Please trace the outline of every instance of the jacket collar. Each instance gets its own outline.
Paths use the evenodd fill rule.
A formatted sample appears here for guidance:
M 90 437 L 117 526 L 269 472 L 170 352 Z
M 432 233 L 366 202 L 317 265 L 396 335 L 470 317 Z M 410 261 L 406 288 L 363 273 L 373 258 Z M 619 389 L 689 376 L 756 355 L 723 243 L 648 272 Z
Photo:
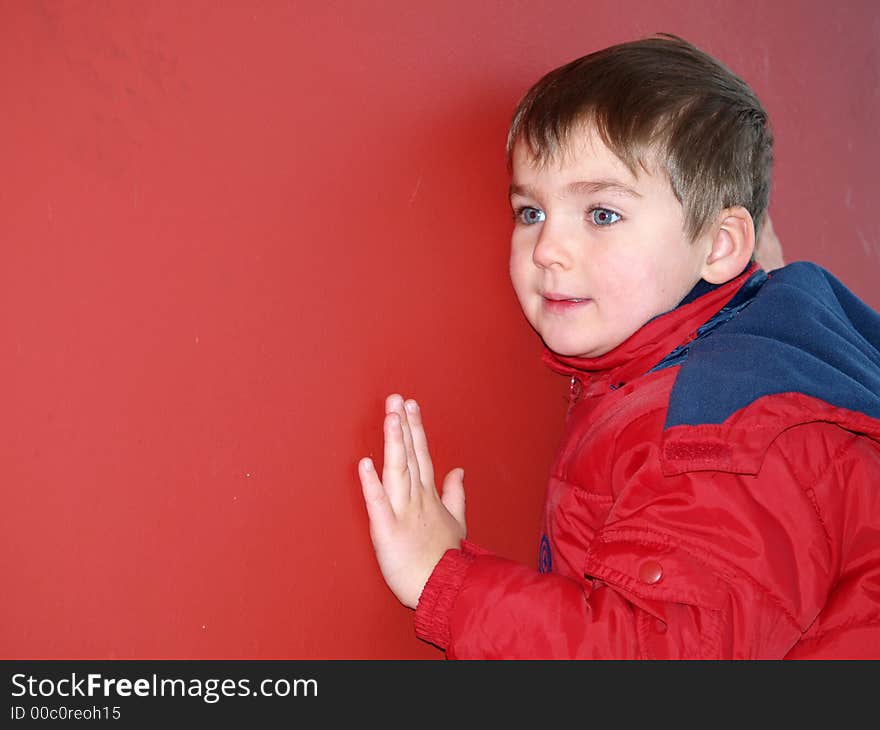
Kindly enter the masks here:
M 703 281 L 699 282 L 677 307 L 652 319 L 621 344 L 606 354 L 595 358 L 564 357 L 545 348 L 542 359 L 553 371 L 572 376 L 572 391 L 576 399 L 580 394 L 582 382 L 587 388 L 585 395 L 595 395 L 615 389 L 657 367 L 666 356 L 697 337 L 702 327 L 730 302 L 750 279 L 759 287 L 767 277 L 756 264 L 751 264 L 743 273 L 723 285 L 713 286 Z

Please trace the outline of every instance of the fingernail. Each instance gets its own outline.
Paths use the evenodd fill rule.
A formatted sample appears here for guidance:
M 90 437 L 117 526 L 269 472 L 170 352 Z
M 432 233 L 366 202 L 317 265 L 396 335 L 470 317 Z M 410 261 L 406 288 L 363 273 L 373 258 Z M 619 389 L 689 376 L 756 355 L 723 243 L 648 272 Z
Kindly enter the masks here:
M 418 404 L 413 400 L 406 402 L 406 410 L 411 413 L 415 413 L 418 412 Z
M 361 467 L 363 471 L 368 472 L 372 471 L 373 467 L 372 460 L 369 458 L 365 458 L 361 460 Z

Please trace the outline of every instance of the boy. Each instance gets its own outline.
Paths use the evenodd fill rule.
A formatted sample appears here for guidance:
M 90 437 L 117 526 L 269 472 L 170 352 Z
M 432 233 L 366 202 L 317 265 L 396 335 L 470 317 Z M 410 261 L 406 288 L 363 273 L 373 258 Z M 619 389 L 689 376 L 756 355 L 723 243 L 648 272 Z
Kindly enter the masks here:
M 515 113 L 508 140 L 514 220 L 510 276 L 525 316 L 546 344 L 546 364 L 571 379 L 571 401 L 563 440 L 548 483 L 538 571 L 507 561 L 465 541 L 463 471 L 449 472 L 439 498 L 418 405 L 395 394 L 386 401 L 384 464 L 381 479 L 369 459 L 361 459 L 359 472 L 380 570 L 395 595 L 415 612 L 416 635 L 445 649 L 449 658 L 879 658 L 880 647 L 880 318 L 825 271 L 811 264 L 792 264 L 768 275 L 753 262 L 756 228 L 768 206 L 772 145 L 765 112 L 747 85 L 718 62 L 679 38 L 660 36 L 605 49 L 551 71 L 528 92 Z

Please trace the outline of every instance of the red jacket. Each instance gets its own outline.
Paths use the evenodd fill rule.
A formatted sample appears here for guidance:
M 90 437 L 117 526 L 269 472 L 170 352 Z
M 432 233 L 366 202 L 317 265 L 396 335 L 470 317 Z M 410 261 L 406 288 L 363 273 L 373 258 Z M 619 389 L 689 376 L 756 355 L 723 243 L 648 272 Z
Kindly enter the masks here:
M 880 318 L 825 271 L 810 264 L 793 264 L 768 276 L 754 267 L 725 286 L 699 286 L 678 308 L 652 320 L 612 352 L 592 360 L 545 355 L 549 366 L 571 377 L 571 401 L 564 436 L 548 483 L 538 571 L 491 554 L 467 542 L 443 555 L 422 593 L 415 615 L 417 636 L 446 650 L 448 658 L 880 658 Z

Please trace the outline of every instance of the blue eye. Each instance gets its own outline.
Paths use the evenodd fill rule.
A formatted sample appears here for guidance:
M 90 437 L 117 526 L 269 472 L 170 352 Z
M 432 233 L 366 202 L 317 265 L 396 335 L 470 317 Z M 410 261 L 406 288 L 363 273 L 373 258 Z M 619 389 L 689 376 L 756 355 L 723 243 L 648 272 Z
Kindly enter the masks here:
M 590 211 L 590 218 L 593 223 L 598 226 L 608 226 L 620 220 L 621 218 L 620 214 L 605 208 L 595 208 Z
M 532 207 L 523 207 L 516 211 L 516 218 L 521 222 L 527 225 L 530 225 L 545 221 L 545 213 L 539 209 Z

